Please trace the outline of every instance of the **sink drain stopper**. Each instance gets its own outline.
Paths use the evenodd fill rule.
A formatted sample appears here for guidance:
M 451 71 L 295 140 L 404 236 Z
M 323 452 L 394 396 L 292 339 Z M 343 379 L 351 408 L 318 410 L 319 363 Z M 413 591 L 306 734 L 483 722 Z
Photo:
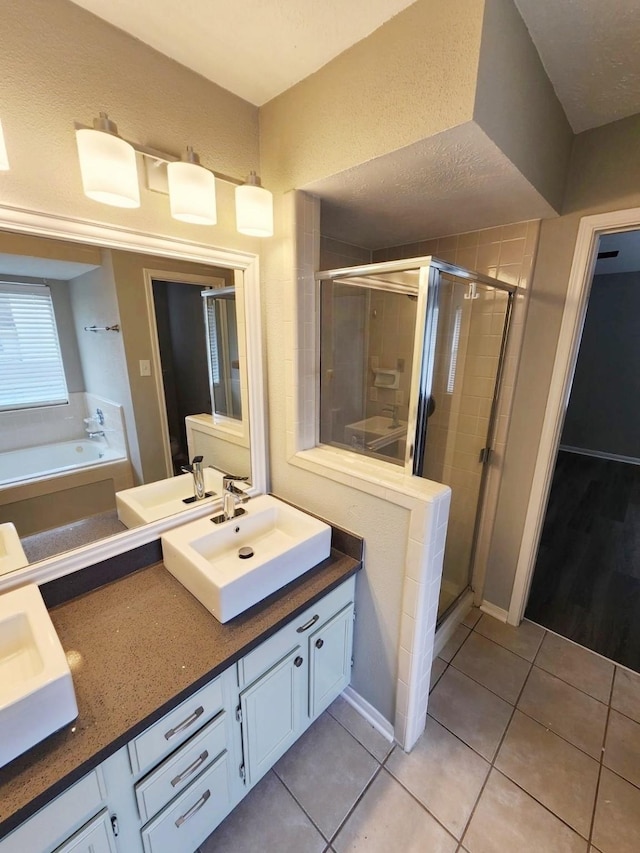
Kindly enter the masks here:
M 239 548 L 238 553 L 238 557 L 241 559 L 246 559 L 251 558 L 254 554 L 254 549 L 248 546 L 244 546 Z

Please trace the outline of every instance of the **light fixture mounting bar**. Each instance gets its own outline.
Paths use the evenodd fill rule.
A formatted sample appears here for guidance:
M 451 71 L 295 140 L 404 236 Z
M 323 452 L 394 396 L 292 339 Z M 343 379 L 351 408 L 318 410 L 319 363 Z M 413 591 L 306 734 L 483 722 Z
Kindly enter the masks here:
M 122 139 L 132 146 L 135 151 L 148 158 L 165 163 L 176 162 L 182 160 L 181 156 L 176 155 L 147 146 L 145 146 L 121 136 Z M 225 174 L 209 168 L 206 166 L 202 166 L 213 174 L 215 178 L 224 182 L 238 186 L 242 186 L 245 182 L 245 179 L 239 179 Z M 74 127 L 77 130 L 90 129 L 96 129 L 91 126 L 78 122 L 74 122 Z

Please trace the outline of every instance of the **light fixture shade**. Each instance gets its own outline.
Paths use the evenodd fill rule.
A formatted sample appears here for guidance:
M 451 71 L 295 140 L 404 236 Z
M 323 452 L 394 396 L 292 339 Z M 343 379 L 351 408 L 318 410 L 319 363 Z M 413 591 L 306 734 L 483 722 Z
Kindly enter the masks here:
M 250 173 L 246 183 L 237 187 L 235 191 L 236 211 L 236 225 L 238 232 L 250 236 L 268 237 L 273 235 L 273 200 L 272 193 L 261 186 L 255 173 Z
M 135 150 L 130 144 L 112 132 L 96 129 L 83 128 L 76 131 L 76 136 L 83 187 L 86 196 L 99 202 L 113 206 L 135 208 L 140 206 L 140 199 Z
M 0 122 L 0 171 L 6 171 L 10 169 L 10 167 L 6 148 L 1 119 Z
M 217 221 L 215 177 L 212 173 L 195 162 L 176 161 L 167 163 L 167 171 L 171 214 L 173 218 L 190 223 L 208 225 L 215 225 Z

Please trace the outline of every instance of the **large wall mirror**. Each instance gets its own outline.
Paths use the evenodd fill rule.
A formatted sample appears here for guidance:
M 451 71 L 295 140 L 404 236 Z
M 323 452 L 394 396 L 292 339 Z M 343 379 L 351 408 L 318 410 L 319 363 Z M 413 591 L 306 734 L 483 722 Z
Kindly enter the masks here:
M 25 214 L 19 231 L 8 230 L 5 212 L 0 213 L 0 311 L 0 582 L 36 566 L 53 566 L 60 575 L 60 554 L 83 554 L 71 562 L 77 567 L 149 539 L 168 526 L 210 510 L 220 497 L 223 472 L 246 478 L 251 492 L 266 491 L 264 405 L 257 262 L 253 255 L 141 236 L 81 223 L 55 223 L 51 218 Z M 200 459 L 208 497 L 204 501 L 195 499 L 194 458 Z M 95 552 L 89 546 L 109 537 L 110 545 Z

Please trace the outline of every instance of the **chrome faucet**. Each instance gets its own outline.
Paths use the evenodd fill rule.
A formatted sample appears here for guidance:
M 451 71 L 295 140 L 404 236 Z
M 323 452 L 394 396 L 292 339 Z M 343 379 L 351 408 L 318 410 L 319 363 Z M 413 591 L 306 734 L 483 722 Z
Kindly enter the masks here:
M 238 504 L 245 503 L 249 500 L 249 495 L 235 485 L 236 482 L 247 482 L 249 477 L 226 474 L 223 477 L 223 520 L 228 520 L 233 519 L 238 513 Z
M 87 431 L 88 438 L 92 440 L 105 437 L 105 433 L 102 429 L 97 431 Z
M 391 414 L 392 419 L 391 428 L 395 428 L 400 426 L 398 415 L 399 405 L 389 405 L 382 408 L 382 412 L 385 413 L 386 412 Z
M 183 467 L 180 469 L 185 473 L 192 473 L 194 480 L 194 493 L 196 501 L 206 498 L 203 467 L 202 469 L 203 456 L 199 455 L 194 457 L 191 464 Z

